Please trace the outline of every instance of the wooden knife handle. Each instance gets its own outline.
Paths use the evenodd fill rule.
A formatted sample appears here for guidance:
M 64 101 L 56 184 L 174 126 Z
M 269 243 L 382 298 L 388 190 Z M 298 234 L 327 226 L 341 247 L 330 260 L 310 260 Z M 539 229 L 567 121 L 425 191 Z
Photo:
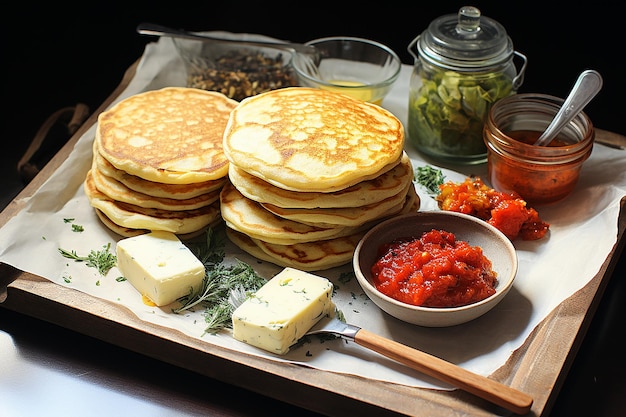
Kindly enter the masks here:
M 532 397 L 522 392 L 508 386 L 469 371 L 456 365 L 421 351 L 412 348 L 363 329 L 360 329 L 356 334 L 354 339 L 356 343 L 406 365 L 427 375 L 448 383 L 513 412 L 517 414 L 526 414 L 530 411 L 533 401 Z

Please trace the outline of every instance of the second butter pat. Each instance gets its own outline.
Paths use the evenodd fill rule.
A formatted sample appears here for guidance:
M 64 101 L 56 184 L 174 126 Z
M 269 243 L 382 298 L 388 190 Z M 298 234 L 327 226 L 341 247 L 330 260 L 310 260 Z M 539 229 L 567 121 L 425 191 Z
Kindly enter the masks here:
M 116 247 L 118 268 L 123 275 L 140 293 L 148 298 L 158 306 L 167 305 L 192 292 L 197 292 L 201 286 L 205 275 L 205 267 L 187 247 L 173 233 L 161 231 L 152 231 L 154 232 L 120 240 Z
M 232 314 L 233 336 L 237 340 L 273 353 L 282 355 L 288 352 L 290 347 L 295 343 L 323 317 L 334 315 L 335 306 L 332 301 L 332 295 L 333 285 L 329 280 L 300 270 L 288 267 L 276 275 L 238 307 Z

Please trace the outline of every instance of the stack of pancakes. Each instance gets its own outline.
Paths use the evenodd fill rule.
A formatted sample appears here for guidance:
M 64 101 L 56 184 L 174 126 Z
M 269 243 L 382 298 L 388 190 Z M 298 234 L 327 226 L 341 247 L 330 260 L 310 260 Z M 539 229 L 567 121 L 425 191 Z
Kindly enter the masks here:
M 182 240 L 201 234 L 207 227 L 220 223 L 219 193 L 227 180 L 229 163 L 224 154 L 222 144 L 223 133 L 232 109 L 239 103 L 220 93 L 191 88 L 170 87 L 130 96 L 99 115 L 94 146 L 93 164 L 85 179 L 84 189 L 89 201 L 104 224 L 119 235 L 129 237 L 155 230 L 168 231 L 177 234 Z
M 223 150 L 229 162 L 229 182 L 223 186 L 220 197 L 221 215 L 225 222 L 229 238 L 240 248 L 256 257 L 279 265 L 309 271 L 328 269 L 349 262 L 360 239 L 369 228 L 386 218 L 419 209 L 420 202 L 413 185 L 413 170 L 410 160 L 404 151 L 404 130 L 400 121 L 391 113 L 381 107 L 340 94 L 313 88 L 294 87 L 275 90 L 245 99 L 232 111 L 224 133 Z

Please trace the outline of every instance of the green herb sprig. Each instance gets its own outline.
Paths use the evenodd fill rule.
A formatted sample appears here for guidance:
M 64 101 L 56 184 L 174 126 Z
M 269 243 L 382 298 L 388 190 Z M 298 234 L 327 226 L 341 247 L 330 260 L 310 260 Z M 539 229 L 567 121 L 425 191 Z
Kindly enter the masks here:
M 206 269 L 210 269 L 222 263 L 225 257 L 225 235 L 216 233 L 213 228 L 208 228 L 205 235 L 206 236 L 204 241 L 196 242 L 187 242 L 185 244 L 200 261 L 204 264 Z
M 437 196 L 440 192 L 439 186 L 444 183 L 445 177 L 443 173 L 440 169 L 434 168 L 431 166 L 428 165 L 424 166 L 415 168 L 414 176 L 414 180 L 419 184 L 426 189 L 430 196 Z
M 91 251 L 88 256 L 79 256 L 75 250 L 68 251 L 59 247 L 60 254 L 67 258 L 72 259 L 77 262 L 85 262 L 88 267 L 96 268 L 101 275 L 105 276 L 111 268 L 115 266 L 117 262 L 117 256 L 110 252 L 111 243 L 109 243 L 103 247 L 104 249 L 100 251 Z
M 225 328 L 232 328 L 232 314 L 236 307 L 250 294 L 256 291 L 266 283 L 265 279 L 256 273 L 252 267 L 241 260 L 232 265 L 225 265 L 223 261 L 225 256 L 223 236 L 217 234 L 209 228 L 205 241 L 198 244 L 188 244 L 190 249 L 205 266 L 206 273 L 201 288 L 195 294 L 191 293 L 179 299 L 181 306 L 172 311 L 178 314 L 196 307 L 201 307 L 205 309 L 204 313 L 206 324 L 205 333 L 215 333 Z
M 73 224 L 71 225 L 73 233 L 74 232 L 82 232 L 84 231 L 84 227 L 81 225 Z M 73 218 L 65 218 L 63 219 L 64 223 L 73 223 L 75 219 Z

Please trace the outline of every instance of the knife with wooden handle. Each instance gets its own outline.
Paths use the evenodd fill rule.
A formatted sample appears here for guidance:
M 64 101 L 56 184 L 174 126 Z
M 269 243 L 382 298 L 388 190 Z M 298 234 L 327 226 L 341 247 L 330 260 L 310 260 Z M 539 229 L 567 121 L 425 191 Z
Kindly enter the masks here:
M 333 334 L 338 335 L 347 340 L 352 340 L 358 344 L 434 378 L 452 385 L 517 414 L 528 414 L 533 403 L 532 397 L 520 391 L 491 379 L 477 374 L 439 358 L 363 329 L 357 326 L 346 323 L 334 317 L 329 319 L 324 319 L 305 334 Z

